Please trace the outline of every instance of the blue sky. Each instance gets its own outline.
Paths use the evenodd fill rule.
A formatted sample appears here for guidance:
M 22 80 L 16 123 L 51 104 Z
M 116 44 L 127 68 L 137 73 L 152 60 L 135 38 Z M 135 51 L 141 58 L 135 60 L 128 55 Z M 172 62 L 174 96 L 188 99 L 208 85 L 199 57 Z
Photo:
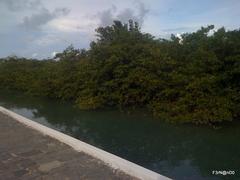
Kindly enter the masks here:
M 50 57 L 56 52 L 60 52 L 72 43 L 77 48 L 88 48 L 89 42 L 95 39 L 95 33 L 94 29 L 100 26 L 110 25 L 113 20 L 120 20 L 124 22 L 131 19 L 139 22 L 142 27 L 142 31 L 150 33 L 157 37 L 167 38 L 171 33 L 176 34 L 194 31 L 203 26 L 214 24 L 216 28 L 224 26 L 228 29 L 238 29 L 240 26 L 240 0 L 158 0 L 102 0 L 0 0 L 0 57 L 5 57 L 10 55 L 14 55 L 33 58 L 43 58 Z

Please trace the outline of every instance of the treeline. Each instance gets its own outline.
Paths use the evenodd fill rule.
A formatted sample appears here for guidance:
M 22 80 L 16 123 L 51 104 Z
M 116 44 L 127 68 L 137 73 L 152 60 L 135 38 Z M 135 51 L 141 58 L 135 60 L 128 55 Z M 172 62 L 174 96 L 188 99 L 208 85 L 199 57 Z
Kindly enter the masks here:
M 29 94 L 75 101 L 79 108 L 84 109 L 94 109 L 108 107 L 117 107 L 121 108 L 136 107 L 146 107 L 150 109 L 156 117 L 173 122 L 189 122 L 197 124 L 217 124 L 220 122 L 236 120 L 240 118 L 240 30 L 226 31 L 223 27 L 214 32 L 214 26 L 209 26 L 201 29 L 193 33 L 184 33 L 181 38 L 172 35 L 171 40 L 161 39 L 156 39 L 150 34 L 141 32 L 138 24 L 131 21 L 127 24 L 123 24 L 116 20 L 112 26 L 105 27 L 101 27 L 96 30 L 98 39 L 90 44 L 89 50 L 77 49 L 71 46 L 51 59 L 40 61 L 22 58 L 10 57 L 0 60 L 0 87 L 4 88 L 20 90 Z

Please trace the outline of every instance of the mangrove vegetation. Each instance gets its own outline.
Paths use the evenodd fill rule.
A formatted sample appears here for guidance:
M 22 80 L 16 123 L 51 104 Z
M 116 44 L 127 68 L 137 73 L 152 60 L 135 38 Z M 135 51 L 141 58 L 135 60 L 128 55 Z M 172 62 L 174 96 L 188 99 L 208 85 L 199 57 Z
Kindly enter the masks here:
M 96 28 L 97 40 L 91 42 L 89 49 L 76 49 L 72 45 L 51 59 L 39 60 L 16 57 L 9 57 L 0 59 L 0 88 L 17 90 L 38 96 L 74 101 L 80 109 L 96 109 L 110 107 L 124 108 L 147 107 L 157 118 L 172 122 L 202 124 L 212 125 L 235 120 L 239 120 L 240 114 L 240 30 L 226 30 L 222 28 L 215 30 L 213 25 L 207 27 L 203 27 L 196 32 L 183 34 L 179 37 L 172 35 L 170 39 L 158 39 L 150 34 L 142 32 L 138 24 L 130 20 L 128 24 L 124 24 L 119 21 L 115 21 L 112 26 Z

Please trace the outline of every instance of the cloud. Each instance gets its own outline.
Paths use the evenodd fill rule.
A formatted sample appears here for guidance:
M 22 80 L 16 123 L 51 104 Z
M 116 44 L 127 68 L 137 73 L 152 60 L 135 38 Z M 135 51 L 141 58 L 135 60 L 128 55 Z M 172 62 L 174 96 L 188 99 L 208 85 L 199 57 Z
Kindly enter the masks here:
M 179 40 L 179 43 L 182 44 L 183 40 L 182 35 L 179 33 L 177 33 L 176 36 Z
M 67 17 L 65 19 L 64 17 L 62 18 L 55 19 L 49 23 L 49 27 L 51 27 L 55 30 L 56 30 L 68 33 L 77 32 L 86 32 L 91 33 L 91 31 L 97 26 L 93 22 L 88 20 L 89 19 L 84 19 L 82 18 L 81 20 Z
M 38 55 L 38 53 L 33 53 L 32 56 L 32 58 L 36 58 Z
M 111 24 L 112 24 L 112 23 L 114 19 L 112 11 L 112 9 L 108 9 L 103 11 L 97 14 L 100 16 L 98 16 L 100 20 L 100 25 L 103 26 L 107 26 Z
M 138 21 L 138 16 L 137 18 L 134 14 L 134 11 L 132 9 L 128 8 L 126 9 L 125 9 L 118 14 L 116 18 L 118 19 L 116 20 L 121 20 L 123 22 L 128 22 L 129 19 L 131 19 L 135 21 Z
M 58 43 L 71 44 L 71 42 L 70 42 L 64 38 L 60 35 L 56 34 L 47 34 L 45 35 L 44 35 L 32 41 L 32 43 L 33 43 L 39 46 L 47 46 L 52 45 Z
M 114 6 L 113 6 L 110 8 L 98 13 L 95 17 L 99 18 L 100 24 L 98 25 L 102 26 L 106 26 L 111 25 L 114 20 L 119 20 L 125 23 L 129 21 L 131 18 L 133 21 L 137 21 L 140 25 L 143 25 L 144 21 L 145 18 L 149 11 L 146 7 L 144 3 L 137 1 L 136 2 L 136 10 L 134 10 L 130 8 L 126 8 L 118 12 L 117 8 Z
M 37 9 L 35 8 L 43 7 L 43 6 L 40 0 L 0 0 L 0 3 L 6 6 L 8 10 L 13 11 L 21 11 L 27 9 Z
M 143 24 L 145 16 L 149 13 L 149 9 L 145 6 L 146 5 L 141 2 L 138 3 L 139 8 L 138 21 L 140 24 Z
M 54 51 L 51 53 L 51 57 L 55 57 L 58 52 Z
M 54 19 L 63 16 L 67 16 L 65 15 L 69 14 L 70 10 L 66 8 L 58 8 L 51 12 L 47 9 L 46 8 L 42 8 L 39 12 L 30 16 L 25 16 L 22 23 L 20 23 L 20 27 L 23 27 L 29 30 L 40 30 L 42 26 L 43 26 L 49 22 L 50 21 Z
M 182 27 L 172 28 L 166 28 L 161 30 L 164 32 L 174 32 L 185 31 L 189 31 L 187 30 L 194 28 L 191 26 L 187 27 L 186 25 L 186 27 Z
M 104 26 L 111 25 L 114 20 L 120 20 L 125 23 L 130 19 L 138 21 L 142 28 L 142 32 L 148 32 L 157 37 L 165 38 L 169 38 L 171 34 L 194 31 L 204 25 L 213 24 L 217 27 L 225 26 L 228 29 L 239 28 L 239 21 L 235 21 L 240 14 L 240 0 L 221 1 L 217 0 L 210 1 L 204 0 L 198 3 L 194 0 L 189 0 L 187 4 L 176 0 L 165 1 L 161 0 L 157 1 L 153 0 L 146 1 L 142 0 L 125 0 L 121 1 L 111 0 L 92 0 L 88 1 L 78 0 L 21 0 L 0 0 L 0 57 L 6 56 L 13 54 L 31 58 L 34 53 L 38 54 L 37 58 L 49 57 L 53 51 L 60 52 L 67 46 L 73 43 L 75 47 L 84 48 L 89 48 L 89 42 L 96 39 L 94 29 L 100 26 Z M 69 13 L 69 8 L 72 11 Z

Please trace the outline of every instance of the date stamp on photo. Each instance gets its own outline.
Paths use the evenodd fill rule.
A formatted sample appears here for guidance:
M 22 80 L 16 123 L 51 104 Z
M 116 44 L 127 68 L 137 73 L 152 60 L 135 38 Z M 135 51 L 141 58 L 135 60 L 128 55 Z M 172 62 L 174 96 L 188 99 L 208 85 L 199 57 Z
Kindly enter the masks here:
M 224 176 L 229 175 L 235 175 L 235 171 L 231 170 L 212 170 L 212 174 L 215 175 L 220 175 Z

